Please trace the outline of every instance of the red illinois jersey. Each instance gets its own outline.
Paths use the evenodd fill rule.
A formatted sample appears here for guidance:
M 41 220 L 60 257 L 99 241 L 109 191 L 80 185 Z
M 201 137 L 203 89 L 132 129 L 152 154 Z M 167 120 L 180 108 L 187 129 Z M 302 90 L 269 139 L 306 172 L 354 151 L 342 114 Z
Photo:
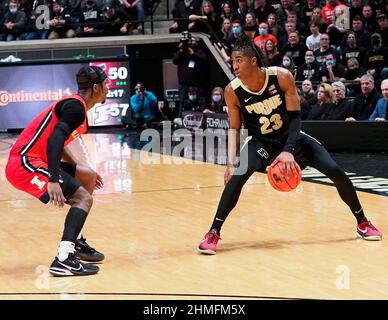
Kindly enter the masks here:
M 64 100 L 71 99 L 75 99 L 81 102 L 85 110 L 85 118 L 83 124 L 73 131 L 64 144 L 65 146 L 87 130 L 87 109 L 86 104 L 80 96 L 74 94 L 52 104 L 40 113 L 23 131 L 14 145 L 10 153 L 5 172 L 8 180 L 15 188 L 24 191 L 46 203 L 50 200 L 46 191 L 49 177 L 47 161 L 47 150 L 48 140 L 52 134 L 59 120 L 55 114 L 55 108 L 58 103 Z M 69 181 L 60 176 L 59 182 L 64 189 L 69 191 Z
M 47 148 L 48 140 L 52 134 L 58 122 L 58 119 L 55 113 L 55 108 L 58 103 L 68 99 L 75 99 L 81 102 L 85 109 L 85 119 L 82 125 L 73 131 L 70 136 L 65 142 L 64 147 L 87 130 L 87 109 L 85 101 L 79 96 L 74 94 L 65 98 L 55 102 L 40 113 L 23 131 L 17 140 L 10 152 L 11 155 L 20 154 L 18 155 L 36 158 L 40 158 L 43 162 L 47 162 Z

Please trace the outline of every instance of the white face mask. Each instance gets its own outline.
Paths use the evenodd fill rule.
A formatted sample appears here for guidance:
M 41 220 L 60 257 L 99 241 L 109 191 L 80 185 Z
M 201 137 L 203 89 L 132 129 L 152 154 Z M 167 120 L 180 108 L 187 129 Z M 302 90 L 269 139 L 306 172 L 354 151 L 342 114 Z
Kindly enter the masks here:
M 290 66 L 291 62 L 288 60 L 283 60 L 282 65 L 287 68 Z
M 309 56 L 305 57 L 306 64 L 307 63 L 313 63 L 315 61 L 315 57 Z
M 195 101 L 197 98 L 197 96 L 195 95 L 189 95 L 189 100 L 191 101 Z
M 214 102 L 218 102 L 221 101 L 221 95 L 217 94 L 213 94 L 215 95 L 212 95 L 212 99 Z

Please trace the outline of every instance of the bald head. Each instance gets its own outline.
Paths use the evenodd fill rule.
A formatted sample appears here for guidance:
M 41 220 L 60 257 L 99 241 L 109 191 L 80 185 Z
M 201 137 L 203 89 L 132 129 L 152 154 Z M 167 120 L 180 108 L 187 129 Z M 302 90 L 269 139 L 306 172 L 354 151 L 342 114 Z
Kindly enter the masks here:
M 383 95 L 386 100 L 388 100 L 388 79 L 386 79 L 382 81 L 381 86 L 381 90 Z

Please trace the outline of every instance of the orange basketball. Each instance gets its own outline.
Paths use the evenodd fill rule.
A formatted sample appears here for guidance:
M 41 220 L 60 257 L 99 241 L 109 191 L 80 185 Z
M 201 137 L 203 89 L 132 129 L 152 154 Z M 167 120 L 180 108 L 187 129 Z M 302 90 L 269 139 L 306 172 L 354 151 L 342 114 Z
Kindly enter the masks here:
M 302 177 L 302 172 L 298 170 L 298 174 L 295 177 L 293 173 L 290 173 L 289 177 L 287 179 L 287 176 L 283 175 L 280 170 L 280 163 L 275 164 L 277 165 L 271 166 L 269 168 L 267 174 L 268 179 L 270 183 L 273 188 L 279 191 L 286 192 L 293 190 L 300 184 Z

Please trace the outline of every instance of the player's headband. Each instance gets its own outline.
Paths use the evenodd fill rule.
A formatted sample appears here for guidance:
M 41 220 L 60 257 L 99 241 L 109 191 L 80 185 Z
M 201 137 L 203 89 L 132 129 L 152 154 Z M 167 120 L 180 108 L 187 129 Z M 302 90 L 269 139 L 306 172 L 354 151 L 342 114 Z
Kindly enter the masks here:
M 87 66 L 89 67 L 85 67 L 81 68 L 77 74 L 77 80 L 78 88 L 81 89 L 86 89 L 91 87 L 95 84 L 103 82 L 107 77 L 105 71 L 101 68 L 97 66 Z

